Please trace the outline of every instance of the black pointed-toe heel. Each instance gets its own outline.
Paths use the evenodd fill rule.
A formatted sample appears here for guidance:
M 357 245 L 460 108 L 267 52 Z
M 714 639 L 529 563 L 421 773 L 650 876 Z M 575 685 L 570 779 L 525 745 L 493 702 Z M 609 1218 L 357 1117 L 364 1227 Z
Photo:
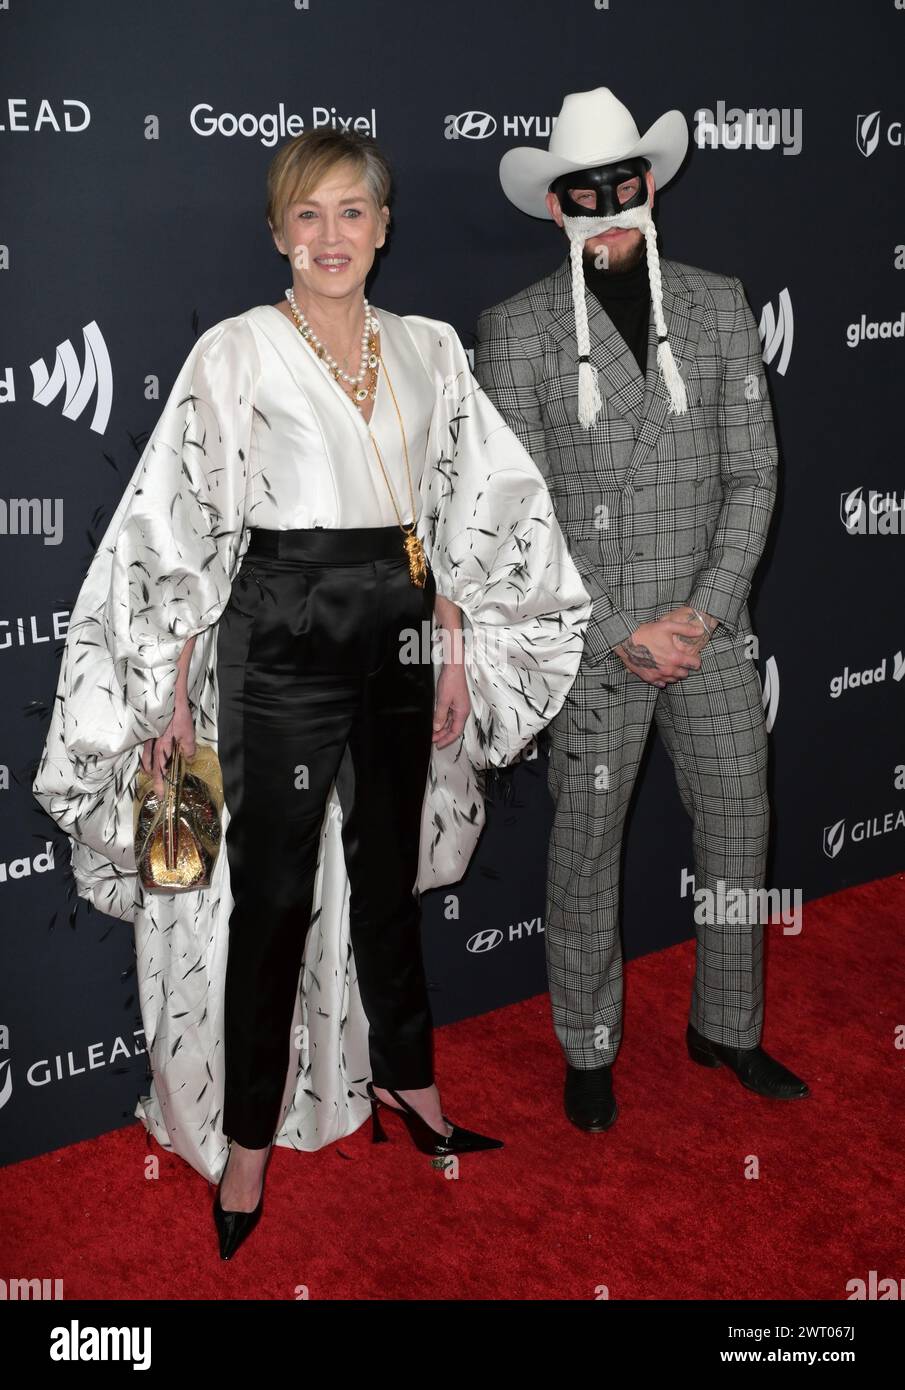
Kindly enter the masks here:
M 264 1180 L 262 1176 L 262 1189 L 257 1205 L 251 1212 L 235 1211 L 223 1209 L 220 1199 L 222 1181 L 218 1184 L 213 1209 L 214 1221 L 218 1233 L 221 1259 L 228 1260 L 251 1233 L 259 1222 L 263 1210 Z
M 455 1154 L 500 1148 L 504 1146 L 503 1141 L 485 1136 L 456 1125 L 444 1114 L 443 1119 L 453 1130 L 449 1136 L 442 1135 L 437 1131 L 392 1088 L 385 1088 L 401 1108 L 397 1109 L 379 1098 L 374 1091 L 373 1083 L 369 1081 L 366 1087 L 371 1103 L 373 1143 L 386 1142 L 388 1138 L 380 1122 L 379 1112 L 381 1108 L 398 1115 L 403 1121 L 413 1142 L 421 1152 L 437 1158 Z

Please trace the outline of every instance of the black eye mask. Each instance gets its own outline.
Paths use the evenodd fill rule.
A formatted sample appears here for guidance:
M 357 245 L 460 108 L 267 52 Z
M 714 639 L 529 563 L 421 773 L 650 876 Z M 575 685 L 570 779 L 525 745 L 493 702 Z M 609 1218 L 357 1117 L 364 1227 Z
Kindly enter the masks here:
M 648 188 L 644 174 L 649 165 L 646 159 L 640 157 L 565 174 L 559 177 L 550 185 L 550 190 L 556 194 L 563 213 L 568 216 L 613 216 L 622 211 L 648 203 Z M 582 189 L 593 189 L 596 194 L 596 205 L 592 207 L 575 202 L 569 194 L 569 188 Z M 636 177 L 640 178 L 639 190 L 625 202 L 619 202 L 617 190 L 620 185 Z

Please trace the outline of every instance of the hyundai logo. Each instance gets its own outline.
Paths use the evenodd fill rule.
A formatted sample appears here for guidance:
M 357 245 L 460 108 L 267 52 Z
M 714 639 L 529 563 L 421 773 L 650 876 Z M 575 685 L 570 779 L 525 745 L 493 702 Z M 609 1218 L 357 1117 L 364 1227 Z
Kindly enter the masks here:
M 483 139 L 492 136 L 497 128 L 497 120 L 491 115 L 484 112 L 472 110 L 460 114 L 453 124 L 458 137 L 470 139 Z
M 503 939 L 503 933 L 497 929 L 489 930 L 489 929 L 474 934 L 467 942 L 467 950 L 472 953 L 483 953 L 494 949 Z

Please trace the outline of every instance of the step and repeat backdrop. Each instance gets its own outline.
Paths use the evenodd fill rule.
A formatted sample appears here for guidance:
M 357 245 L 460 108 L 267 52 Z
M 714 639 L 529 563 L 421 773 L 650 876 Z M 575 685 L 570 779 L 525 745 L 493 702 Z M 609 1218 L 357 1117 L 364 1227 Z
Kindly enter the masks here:
M 655 203 L 661 255 L 741 278 L 760 329 L 780 445 L 780 499 L 753 597 L 758 666 L 770 731 L 774 815 L 770 883 L 782 895 L 788 923 L 770 928 L 770 951 L 795 951 L 804 901 L 905 867 L 905 585 L 905 480 L 899 436 L 905 351 L 905 96 L 900 79 L 905 26 L 902 3 L 730 6 L 663 0 L 386 0 L 211 0 L 59 4 L 5 0 L 0 3 L 0 296 L 0 425 L 4 434 L 0 510 L 0 1161 L 26 1157 L 131 1121 L 148 1076 L 130 926 L 93 911 L 74 897 L 66 840 L 35 804 L 29 789 L 47 725 L 70 610 L 93 552 L 195 338 L 209 326 L 254 304 L 277 302 L 290 279 L 264 222 L 266 168 L 276 148 L 300 131 L 329 125 L 374 134 L 396 169 L 392 235 L 367 292 L 378 307 L 450 320 L 470 348 L 478 312 L 557 267 L 566 252 L 560 232 L 513 209 L 498 186 L 498 160 L 513 145 L 546 146 L 564 94 L 607 84 L 631 110 L 642 133 L 665 109 L 680 108 L 692 131 L 688 161 Z M 542 748 L 503 778 L 488 803 L 488 828 L 464 882 L 425 898 L 424 940 L 437 1024 L 475 1014 L 544 990 L 544 876 L 550 812 Z M 663 748 L 651 742 L 625 840 L 624 942 L 629 959 L 691 936 L 694 887 L 690 832 Z

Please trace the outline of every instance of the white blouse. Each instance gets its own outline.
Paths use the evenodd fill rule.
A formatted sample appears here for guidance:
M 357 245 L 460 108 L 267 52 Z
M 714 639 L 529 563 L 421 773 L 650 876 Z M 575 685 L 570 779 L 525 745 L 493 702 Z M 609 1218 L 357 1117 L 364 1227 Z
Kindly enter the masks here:
M 265 529 L 376 527 L 399 524 L 371 436 L 376 440 L 404 524 L 420 517 L 419 491 L 426 459 L 431 421 L 438 392 L 404 319 L 383 310 L 373 310 L 380 324 L 379 342 L 382 359 L 370 423 L 364 417 L 294 325 L 275 305 L 261 304 L 235 317 L 252 331 L 249 349 L 256 355 L 250 473 L 246 498 L 246 526 Z M 407 448 L 415 503 L 414 517 L 405 460 Z

